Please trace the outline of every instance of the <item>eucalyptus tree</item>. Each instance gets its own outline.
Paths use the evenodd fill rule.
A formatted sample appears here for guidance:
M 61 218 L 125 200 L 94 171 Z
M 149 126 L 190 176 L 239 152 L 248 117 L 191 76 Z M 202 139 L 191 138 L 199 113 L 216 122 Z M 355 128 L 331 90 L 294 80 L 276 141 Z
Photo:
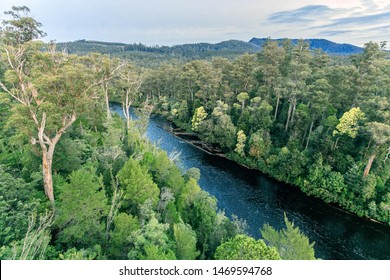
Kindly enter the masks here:
M 390 65 L 389 54 L 380 48 L 379 44 L 371 42 L 365 44 L 364 52 L 356 66 L 358 70 L 357 87 L 353 101 L 364 110 L 369 119 L 381 122 L 387 122 L 390 118 L 390 105 L 389 101 L 390 91 Z
M 32 145 L 39 145 L 42 162 L 42 169 L 45 195 L 54 203 L 54 196 L 52 174 L 52 164 L 56 145 L 62 136 L 84 111 L 90 102 L 97 97 L 95 88 L 100 82 L 96 80 L 93 72 L 89 64 L 95 63 L 89 59 L 67 54 L 63 52 L 56 52 L 54 45 L 47 46 L 47 52 L 40 51 L 45 46 L 40 42 L 34 40 L 45 34 L 38 28 L 42 25 L 27 15 L 29 11 L 27 7 L 13 7 L 13 12 L 7 12 L 15 19 L 3 22 L 1 50 L 3 59 L 7 64 L 7 69 L 4 75 L 4 81 L 0 83 L 1 89 L 10 95 L 15 101 L 12 105 L 13 119 L 15 124 L 30 140 Z
M 237 99 L 241 104 L 241 112 L 244 111 L 246 100 L 250 99 L 249 98 L 249 94 L 246 92 L 241 92 L 241 93 L 237 95 Z
M 212 64 L 206 61 L 196 60 L 197 61 L 192 61 L 184 65 L 182 70 L 182 80 L 185 90 L 190 94 L 190 98 L 191 99 L 187 100 L 189 108 L 192 108 L 196 98 L 200 103 L 200 105 L 204 106 L 207 111 L 211 110 L 216 105 L 217 101 L 221 99 L 223 93 L 220 91 L 222 83 L 222 74 L 221 69 L 213 69 Z
M 364 44 L 364 51 L 355 64 L 358 69 L 359 75 L 357 81 L 358 86 L 354 101 L 356 102 L 360 102 L 370 96 L 370 97 L 387 94 L 389 93 L 389 68 L 390 66 L 387 59 L 388 54 L 380 47 L 378 43 L 371 42 Z
M 273 120 L 275 121 L 277 117 L 279 108 L 280 100 L 285 94 L 285 90 L 283 87 L 283 76 L 281 70 L 283 63 L 286 58 L 286 48 L 279 47 L 277 41 L 267 41 L 264 45 L 261 52 L 257 55 L 261 66 L 259 69 L 259 73 L 263 83 L 260 87 L 260 93 L 276 98 L 275 111 Z
M 231 89 L 236 95 L 242 92 L 251 92 L 255 86 L 255 82 L 253 73 L 255 69 L 256 65 L 256 56 L 249 54 L 244 54 L 233 61 L 229 77 L 229 85 Z
M 378 152 L 383 148 L 387 151 L 389 151 L 390 147 L 390 126 L 386 124 L 377 122 L 369 122 L 371 123 L 367 123 L 367 129 L 371 137 L 370 138 L 370 143 L 372 143 L 371 148 L 371 153 L 368 159 L 364 172 L 363 176 L 366 177 L 369 173 L 371 169 L 373 162 L 377 156 Z
M 102 92 L 104 95 L 106 110 L 107 118 L 111 118 L 111 113 L 109 105 L 110 99 L 109 92 L 112 80 L 114 79 L 117 74 L 119 70 L 123 65 L 120 60 L 103 55 L 96 54 L 92 54 L 93 60 L 97 62 L 93 64 L 96 75 L 96 79 L 98 79 L 101 87 Z
M 201 121 L 197 127 L 197 129 L 201 134 L 202 136 L 207 142 L 217 144 L 224 148 L 230 149 L 234 147 L 236 140 L 236 128 L 233 123 L 229 114 L 228 115 L 229 106 L 221 101 L 217 101 L 217 105 L 214 109 L 209 119 Z M 198 112 L 198 118 L 200 117 L 199 110 Z
M 293 123 L 297 104 L 298 98 L 302 98 L 303 96 L 307 94 L 307 79 L 309 78 L 311 70 L 309 63 L 310 58 L 309 45 L 303 41 L 300 41 L 294 48 L 292 51 L 292 58 L 289 67 L 290 71 L 288 75 L 286 86 L 288 91 L 288 98 L 289 106 L 287 118 L 285 126 L 285 132 L 289 129 L 290 124 Z
M 122 105 L 122 110 L 127 122 L 128 129 L 130 126 L 130 119 L 131 121 L 130 108 L 131 106 L 136 99 L 140 93 L 140 89 L 142 85 L 143 81 L 143 76 L 132 63 L 126 62 L 118 74 L 120 79 L 119 81 L 120 85 L 119 86 L 120 98 Z
M 333 132 L 333 136 L 338 136 L 335 141 L 334 144 L 333 148 L 334 150 L 337 146 L 339 140 L 341 135 L 346 135 L 353 139 L 358 135 L 359 130 L 361 122 L 365 119 L 365 115 L 358 106 L 357 108 L 353 108 L 343 114 L 343 116 L 339 119 L 339 123 L 336 127 L 336 128 Z
M 11 18 L 7 20 L 3 20 L 2 23 L 3 27 L 0 27 L 1 35 L 1 39 L 6 45 L 17 46 L 30 41 L 46 36 L 45 32 L 41 30 L 42 24 L 33 18 L 29 16 L 30 10 L 27 6 L 12 6 L 12 10 L 4 12 L 4 14 L 10 16 Z
M 310 85 L 308 85 L 308 93 L 306 97 L 307 102 L 309 111 L 309 118 L 310 122 L 308 135 L 306 140 L 305 149 L 308 149 L 312 134 L 314 125 L 318 120 L 323 118 L 330 104 L 330 97 L 329 93 L 331 86 L 329 80 L 326 75 L 329 70 L 328 64 L 330 59 L 321 51 L 317 51 L 311 62 L 312 72 L 310 78 Z M 306 133 L 307 129 L 304 134 L 303 141 L 305 140 Z

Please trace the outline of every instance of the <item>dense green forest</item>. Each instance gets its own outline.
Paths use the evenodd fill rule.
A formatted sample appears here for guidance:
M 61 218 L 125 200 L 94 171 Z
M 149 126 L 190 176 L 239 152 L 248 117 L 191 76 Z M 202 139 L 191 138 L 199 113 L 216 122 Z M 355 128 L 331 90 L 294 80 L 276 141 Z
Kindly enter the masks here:
M 149 46 L 139 43 L 130 44 L 105 42 L 85 40 L 79 40 L 72 42 L 61 42 L 57 44 L 57 48 L 66 50 L 69 54 L 75 54 L 84 55 L 93 52 L 105 54 L 122 59 L 130 60 L 137 65 L 141 67 L 155 67 L 167 62 L 174 63 L 178 62 L 183 63 L 196 59 L 210 60 L 215 56 L 220 56 L 233 59 L 245 53 L 254 53 L 259 51 L 260 47 L 246 42 L 235 40 L 230 40 L 215 44 L 203 43 L 178 45 L 169 47 L 167 46 Z
M 308 43 L 311 50 L 320 49 L 329 55 L 343 55 L 360 54 L 363 52 L 363 48 L 348 44 L 341 44 L 337 43 L 324 39 L 305 39 L 304 42 Z M 261 47 L 270 40 L 266 38 L 253 38 L 248 42 Z M 300 40 L 298 39 L 291 39 L 291 43 L 294 45 L 298 44 Z M 283 39 L 274 39 L 273 41 L 277 41 L 280 45 L 283 43 Z
M 224 59 L 212 62 L 194 61 L 187 65 L 169 64 L 157 69 L 146 69 L 138 67 L 126 60 L 114 59 L 101 54 L 71 55 L 52 44 L 45 44 L 37 39 L 45 36 L 40 23 L 30 16 L 28 7 L 13 7 L 6 14 L 9 19 L 3 20 L 1 29 L 0 96 L 0 259 L 255 259 L 315 259 L 313 245 L 286 216 L 284 229 L 276 230 L 266 224 L 261 230 L 264 239 L 257 240 L 247 235 L 245 221 L 235 218 L 230 219 L 218 209 L 216 199 L 200 188 L 197 182 L 200 176 L 198 169 L 181 170 L 175 163 L 175 155 L 169 155 L 148 142 L 145 132 L 149 117 L 153 111 L 170 115 L 184 126 L 193 123 L 202 135 L 206 135 L 205 124 L 215 119 L 201 118 L 202 107 L 205 114 L 213 109 L 215 117 L 231 121 L 228 112 L 239 116 L 240 112 L 250 108 L 245 99 L 240 106 L 230 107 L 217 98 L 229 86 L 217 83 L 224 67 L 247 61 L 257 61 L 251 56 L 244 56 L 232 64 Z M 239 83 L 245 83 L 248 96 L 255 86 L 245 82 L 254 77 L 245 75 L 252 70 L 243 63 L 235 74 L 229 71 Z M 116 101 L 122 104 L 125 120 L 110 111 L 109 101 Z M 129 109 L 134 103 L 139 106 L 137 120 L 132 120 Z M 234 139 L 226 138 L 223 147 L 231 149 L 236 143 L 234 130 Z M 213 94 L 209 100 L 202 98 L 201 85 Z M 242 148 L 236 153 L 244 159 L 245 141 L 239 140 Z M 218 84 L 208 84 L 208 76 Z M 233 102 L 236 95 L 229 93 L 230 98 Z M 378 151 L 382 144 L 375 142 Z M 201 82 L 198 74 L 205 75 Z M 231 130 L 237 127 L 231 122 Z M 214 137 L 222 137 L 216 132 Z M 339 147 L 344 142 L 340 138 Z
M 311 52 L 304 40 L 293 46 L 288 40 L 281 46 L 275 42 L 267 42 L 259 54 L 246 54 L 232 61 L 222 58 L 216 58 L 211 61 L 195 60 L 182 65 L 169 64 L 143 72 L 143 81 L 140 91 L 156 104 L 156 110 L 187 130 L 196 132 L 202 140 L 221 148 L 228 157 L 248 167 L 258 169 L 281 181 L 300 187 L 303 191 L 359 215 L 390 224 L 390 166 L 389 161 L 390 147 L 390 61 L 384 48 L 386 44 L 366 43 L 363 54 L 350 56 L 346 59 L 330 58 L 321 51 Z
M 83 39 L 72 42 L 61 42 L 57 44 L 57 47 L 66 51 L 71 54 L 77 54 L 84 55 L 93 52 L 99 53 L 130 60 L 141 67 L 155 67 L 164 63 L 178 61 L 182 63 L 197 59 L 207 60 L 211 60 L 215 57 L 223 57 L 232 60 L 246 53 L 253 54 L 259 52 L 265 43 L 270 42 L 277 42 L 281 47 L 284 39 L 258 38 L 253 38 L 248 42 L 233 40 L 225 41 L 214 44 L 206 43 L 186 44 L 170 46 L 149 46 L 139 43 L 130 44 L 96 41 Z M 353 54 L 359 54 L 363 52 L 363 48 L 348 44 L 340 44 L 323 39 L 306 39 L 303 41 L 309 43 L 309 49 L 313 51 L 320 49 L 329 55 L 336 56 L 345 56 Z M 297 39 L 290 39 L 291 45 L 297 45 L 300 41 Z

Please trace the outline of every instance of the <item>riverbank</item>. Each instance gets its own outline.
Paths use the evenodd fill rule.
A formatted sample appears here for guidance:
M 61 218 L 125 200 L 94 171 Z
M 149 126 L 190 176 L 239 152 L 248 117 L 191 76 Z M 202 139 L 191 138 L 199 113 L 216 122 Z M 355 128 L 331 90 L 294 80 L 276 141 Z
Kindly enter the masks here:
M 166 121 L 170 123 L 171 128 L 165 127 L 160 127 L 163 129 L 172 134 L 176 137 L 182 140 L 198 149 L 210 155 L 225 159 L 235 163 L 243 167 L 252 172 L 257 172 L 281 183 L 287 184 L 297 188 L 308 196 L 312 196 L 320 199 L 331 207 L 350 215 L 352 215 L 364 220 L 380 224 L 389 227 L 389 224 L 386 223 L 367 216 L 361 216 L 354 212 L 344 208 L 343 206 L 336 203 L 329 203 L 324 200 L 321 196 L 310 194 L 304 191 L 302 187 L 294 183 L 281 180 L 273 176 L 268 172 L 259 168 L 252 167 L 246 164 L 242 163 L 239 158 L 234 157 L 234 154 L 225 154 L 221 149 L 217 147 L 213 147 L 212 145 L 201 140 L 200 139 L 199 135 L 193 132 L 189 132 L 184 128 L 180 127 L 180 124 L 174 121 L 167 118 L 162 114 L 155 114 L 166 119 Z M 189 136 L 194 139 L 187 139 L 186 136 Z
M 163 128 L 171 126 L 171 122 L 159 115 L 154 115 L 150 120 L 147 128 L 146 137 L 169 155 L 180 151 L 179 164 L 184 171 L 194 167 L 200 170 L 199 186 L 217 199 L 217 206 L 229 217 L 235 216 L 246 221 L 246 232 L 255 238 L 261 238 L 260 228 L 266 223 L 277 229 L 284 228 L 284 213 L 315 245 L 316 258 L 337 260 L 346 259 L 390 259 L 390 227 L 351 215 L 332 206 L 315 197 L 306 195 L 297 187 L 277 181 L 268 175 L 254 169 L 249 169 L 225 158 L 206 153 Z M 121 106 L 113 106 L 112 110 L 123 116 Z

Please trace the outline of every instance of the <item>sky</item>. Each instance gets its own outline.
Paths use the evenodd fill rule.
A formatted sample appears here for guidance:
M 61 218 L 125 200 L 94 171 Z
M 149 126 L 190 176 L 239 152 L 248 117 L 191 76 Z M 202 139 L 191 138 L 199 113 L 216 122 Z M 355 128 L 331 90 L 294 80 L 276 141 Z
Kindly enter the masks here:
M 142 43 L 148 45 L 170 45 L 205 42 L 214 43 L 232 39 L 247 41 L 254 37 L 263 38 L 324 38 L 340 43 L 348 43 L 361 46 L 370 41 L 390 41 L 390 0 L 194 0 L 56 0 L 0 0 L 0 19 L 8 18 L 1 12 L 10 10 L 12 6 L 26 6 L 30 8 L 32 17 L 43 24 L 42 28 L 48 35 L 43 39 L 47 41 L 54 40 L 58 42 L 72 41 L 82 39 L 129 43 Z

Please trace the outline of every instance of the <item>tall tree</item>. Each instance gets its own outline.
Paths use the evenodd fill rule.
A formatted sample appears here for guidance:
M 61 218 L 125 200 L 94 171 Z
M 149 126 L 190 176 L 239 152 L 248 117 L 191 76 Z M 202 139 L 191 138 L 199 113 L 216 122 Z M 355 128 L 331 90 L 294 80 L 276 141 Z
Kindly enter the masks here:
M 93 77 L 90 68 L 86 66 L 84 59 L 55 51 L 55 46 L 50 46 L 48 51 L 44 52 L 39 50 L 44 46 L 40 43 L 31 41 L 43 33 L 38 28 L 40 24 L 27 25 L 35 21 L 28 17 L 20 15 L 16 12 L 16 20 L 3 22 L 6 31 L 10 29 L 14 32 L 8 33 L 3 31 L 1 35 L 5 37 L 1 45 L 3 57 L 8 64 L 8 69 L 5 74 L 5 82 L 0 82 L 0 87 L 19 103 L 14 105 L 13 112 L 19 115 L 20 126 L 28 126 L 31 142 L 34 146 L 38 142 L 41 152 L 44 190 L 50 201 L 54 202 L 54 197 L 52 175 L 52 166 L 55 147 L 62 136 L 75 121 L 95 95 L 93 88 L 98 84 Z M 29 30 L 28 35 L 22 34 L 18 35 L 17 32 L 28 32 L 24 30 Z M 14 37 L 19 38 L 15 43 Z M 14 25 L 19 27 L 11 29 Z M 25 12 L 29 10 L 20 9 Z
M 1 34 L 1 38 L 5 44 L 15 46 L 15 47 L 38 38 L 44 37 L 47 34 L 41 30 L 42 24 L 33 18 L 29 16 L 30 12 L 29 8 L 25 6 L 12 6 L 11 10 L 3 13 L 6 15 L 8 15 L 12 18 L 7 20 L 2 20 L 3 28 L 0 28 Z
M 275 111 L 273 120 L 275 121 L 277 117 L 279 108 L 280 100 L 282 98 L 286 91 L 283 87 L 283 78 L 281 70 L 283 62 L 286 58 L 286 48 L 279 47 L 277 41 L 267 41 L 264 45 L 261 52 L 259 54 L 259 59 L 261 66 L 260 68 L 262 80 L 264 81 L 263 85 L 260 88 L 260 92 L 264 93 L 265 95 L 269 95 L 276 99 Z
M 314 243 L 310 243 L 308 238 L 300 232 L 299 228 L 294 226 L 294 223 L 290 222 L 285 215 L 284 220 L 287 227 L 279 231 L 276 230 L 267 224 L 261 229 L 262 236 L 269 246 L 277 247 L 276 248 L 282 259 L 289 260 L 315 260 L 314 251 Z
M 102 92 L 103 92 L 105 101 L 107 118 L 111 118 L 111 113 L 109 105 L 110 99 L 109 92 L 111 83 L 118 71 L 123 65 L 118 59 L 113 59 L 107 56 L 95 54 L 92 54 L 93 61 L 97 61 L 93 65 L 96 74 L 96 78 L 99 82 Z
M 107 199 L 104 191 L 102 178 L 97 176 L 94 169 L 82 169 L 74 172 L 69 176 L 69 182 L 60 186 L 59 205 L 55 222 L 59 229 L 58 240 L 62 243 L 78 247 L 89 247 L 101 242 L 105 239 L 105 225 L 102 218 L 107 215 L 108 211 Z
M 174 235 L 176 246 L 175 251 L 176 255 L 179 260 L 194 260 L 200 254 L 196 249 L 196 240 L 197 242 L 196 234 L 189 225 L 182 223 L 178 223 L 173 226 L 174 231 Z
M 255 85 L 254 77 L 253 76 L 253 72 L 255 68 L 256 62 L 256 56 L 248 54 L 244 54 L 233 61 L 232 66 L 229 77 L 229 86 L 234 93 L 238 94 L 241 92 L 251 92 Z
M 130 122 L 131 118 L 130 111 L 130 107 L 137 97 L 138 93 L 139 95 L 140 88 L 143 82 L 143 78 L 141 74 L 137 70 L 134 65 L 130 63 L 126 63 L 119 73 L 120 81 L 120 87 L 123 89 L 120 89 L 120 94 L 122 106 L 123 113 L 127 121 L 128 129 L 130 126 Z
M 339 135 L 336 140 L 333 148 L 336 148 L 340 135 L 346 135 L 354 139 L 358 134 L 359 129 L 361 121 L 365 119 L 365 114 L 361 111 L 359 107 L 355 108 L 353 108 L 343 114 L 344 115 L 340 118 L 339 123 L 336 127 L 336 128 L 333 132 L 333 136 L 335 136 Z
M 290 72 L 288 76 L 287 82 L 289 107 L 288 112 L 287 118 L 285 126 L 285 132 L 289 129 L 290 124 L 293 123 L 297 104 L 298 98 L 301 98 L 307 94 L 307 79 L 309 78 L 311 70 L 309 64 L 310 54 L 309 49 L 309 45 L 303 41 L 299 41 L 292 51 L 292 59 L 290 63 Z
M 376 157 L 379 149 L 384 146 L 386 148 L 390 147 L 390 127 L 389 125 L 377 122 L 370 122 L 372 123 L 367 123 L 367 129 L 371 136 L 372 147 L 371 150 L 372 150 L 365 168 L 363 176 L 366 177 L 369 173 L 371 169 L 372 164 Z M 385 145 L 387 142 L 387 146 Z
M 118 177 L 120 185 L 123 190 L 124 207 L 132 207 L 136 210 L 137 206 L 143 203 L 147 200 L 150 200 L 154 207 L 157 205 L 160 192 L 159 188 L 153 181 L 152 177 L 148 174 L 147 169 L 142 167 L 137 160 L 130 158 L 125 164 L 122 169 L 118 173 Z

